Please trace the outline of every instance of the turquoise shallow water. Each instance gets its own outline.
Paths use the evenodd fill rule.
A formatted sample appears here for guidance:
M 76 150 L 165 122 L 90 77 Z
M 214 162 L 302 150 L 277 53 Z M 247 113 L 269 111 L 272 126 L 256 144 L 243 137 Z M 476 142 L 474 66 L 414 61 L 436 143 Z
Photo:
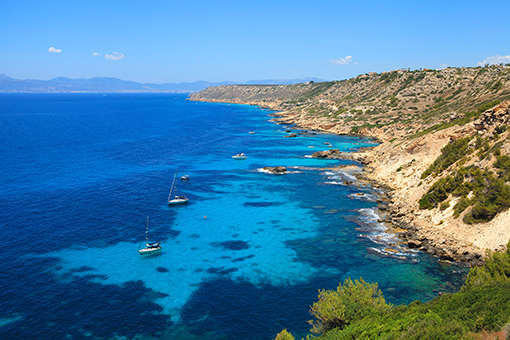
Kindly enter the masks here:
M 285 129 L 269 121 L 269 112 L 250 106 L 189 102 L 184 95 L 73 95 L 0 95 L 0 171 L 1 237 L 17 247 L 7 247 L 0 255 L 5 270 L 0 275 L 0 337 L 12 339 L 217 339 L 270 339 L 284 327 L 301 337 L 308 331 L 309 307 L 316 299 L 319 288 L 332 289 L 349 276 L 379 283 L 388 301 L 396 304 L 433 298 L 440 291 L 452 291 L 462 282 L 463 272 L 456 267 L 440 264 L 430 256 L 401 247 L 390 253 L 385 249 L 396 240 L 380 222 L 376 204 L 377 192 L 356 182 L 351 173 L 328 168 L 351 162 L 307 158 L 313 151 L 328 149 L 325 141 L 346 152 L 374 144 L 370 140 L 319 134 L 285 139 Z M 144 236 L 146 216 L 150 216 L 150 238 L 163 243 L 163 251 L 156 256 L 140 257 L 136 251 Z M 191 179 L 177 182 L 176 191 L 191 198 L 188 205 L 168 207 L 166 201 L 175 170 Z M 257 171 L 264 166 L 286 165 L 291 173 L 280 176 Z M 231 156 L 242 151 L 249 157 L 245 160 L 233 160 Z

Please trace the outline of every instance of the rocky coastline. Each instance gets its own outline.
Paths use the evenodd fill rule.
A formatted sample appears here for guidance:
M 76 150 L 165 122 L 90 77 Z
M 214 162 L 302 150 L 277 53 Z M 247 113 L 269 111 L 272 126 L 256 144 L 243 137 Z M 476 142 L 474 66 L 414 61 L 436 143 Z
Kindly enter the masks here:
M 348 159 L 358 161 L 362 167 L 362 171 L 353 172 L 353 175 L 357 177 L 358 181 L 366 183 L 372 187 L 381 190 L 377 201 L 379 210 L 385 214 L 386 218 L 382 220 L 386 225 L 396 233 L 399 239 L 410 248 L 420 250 L 428 253 L 436 257 L 441 261 L 463 263 L 469 266 L 476 266 L 484 264 L 482 251 L 478 248 L 473 246 L 469 246 L 459 240 L 431 228 L 424 223 L 420 223 L 414 214 L 409 214 L 409 207 L 403 207 L 401 202 L 394 199 L 395 193 L 395 189 L 380 181 L 374 178 L 370 167 L 371 163 L 369 158 L 364 151 L 355 154 L 341 152 L 337 149 L 313 152 L 312 157 L 322 159 Z M 349 185 L 353 183 L 345 183 Z
M 380 124 L 373 118 L 360 126 L 351 116 L 341 117 L 322 113 L 314 114 L 286 101 L 293 99 L 287 92 L 280 93 L 284 87 L 242 88 L 225 87 L 211 90 L 191 97 L 190 100 L 214 102 L 246 104 L 274 110 L 270 115 L 273 122 L 284 126 L 293 125 L 286 137 L 290 138 L 319 132 L 332 134 L 370 137 L 380 145 L 354 153 L 342 153 L 332 149 L 315 153 L 313 157 L 322 158 L 344 158 L 356 160 L 364 167 L 355 174 L 358 178 L 384 191 L 378 208 L 387 216 L 384 222 L 393 229 L 407 246 L 429 253 L 444 261 L 465 263 L 471 266 L 482 265 L 487 253 L 505 250 L 510 236 L 508 225 L 510 210 L 502 211 L 491 221 L 470 225 L 463 223 L 463 216 L 454 216 L 454 206 L 459 201 L 459 197 L 450 197 L 446 208 L 420 209 L 419 201 L 433 185 L 438 178 L 422 178 L 422 174 L 441 154 L 441 149 L 453 141 L 468 136 L 479 136 L 488 143 L 487 150 L 498 147 L 502 155 L 510 155 L 510 133 L 510 129 L 505 129 L 496 134 L 494 129 L 510 125 L 510 102 L 505 102 L 496 107 L 488 106 L 485 95 L 478 98 L 485 110 L 478 120 L 455 122 L 460 114 L 449 114 L 434 122 L 446 126 L 439 129 L 432 129 L 432 125 L 424 125 L 422 120 L 402 123 L 398 121 L 398 112 L 388 119 L 395 120 L 392 125 Z M 490 170 L 496 159 L 494 155 L 487 158 L 468 157 L 466 165 Z M 311 105 L 316 101 L 318 106 L 326 105 L 328 101 L 326 92 L 306 101 Z M 293 87 L 288 90 L 297 91 L 311 85 L 302 85 L 298 88 Z M 266 90 L 272 93 L 272 97 L 260 94 Z M 442 174 L 443 178 L 449 174 L 451 169 Z M 473 100 L 470 105 L 475 105 Z
M 483 253 L 475 247 L 467 245 L 442 233 L 435 231 L 431 228 L 424 228 L 424 224 L 418 224 L 414 216 L 407 213 L 407 209 L 402 209 L 401 205 L 393 200 L 394 189 L 387 186 L 379 181 L 371 179 L 369 175 L 365 172 L 357 174 L 358 179 L 366 182 L 375 188 L 381 189 L 383 193 L 380 196 L 378 208 L 388 216 L 382 221 L 387 223 L 390 227 L 397 230 L 396 235 L 410 248 L 418 249 L 434 256 L 443 261 L 464 263 L 470 266 L 477 266 L 483 264 Z

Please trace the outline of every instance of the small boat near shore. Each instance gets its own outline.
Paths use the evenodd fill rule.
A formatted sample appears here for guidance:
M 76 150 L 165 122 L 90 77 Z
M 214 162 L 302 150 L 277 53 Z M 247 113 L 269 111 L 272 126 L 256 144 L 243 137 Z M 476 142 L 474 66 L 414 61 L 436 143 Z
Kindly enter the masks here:
M 174 205 L 188 203 L 189 199 L 186 196 L 182 195 L 175 195 L 172 199 L 172 194 L 175 186 L 175 182 L 177 173 L 177 170 L 176 170 L 172 184 L 168 198 L 168 205 Z
M 189 180 L 190 178 L 190 176 L 188 175 L 184 175 L 179 178 L 184 181 L 185 180 Z
M 247 159 L 246 155 L 243 153 L 238 154 L 231 157 L 234 159 L 240 160 Z
M 162 248 L 160 243 L 158 242 L 149 242 L 149 235 L 148 237 L 149 229 L 149 218 L 147 215 L 146 234 L 145 247 L 140 249 L 141 243 L 138 251 L 140 255 L 146 255 L 153 254 L 159 252 Z

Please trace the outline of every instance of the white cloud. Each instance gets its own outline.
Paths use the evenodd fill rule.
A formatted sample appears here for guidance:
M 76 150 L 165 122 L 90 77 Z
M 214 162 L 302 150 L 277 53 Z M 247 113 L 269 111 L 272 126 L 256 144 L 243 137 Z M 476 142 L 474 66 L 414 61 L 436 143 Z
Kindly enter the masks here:
M 488 57 L 483 61 L 477 63 L 478 66 L 483 66 L 487 64 L 495 64 L 506 63 L 510 63 L 510 55 L 503 56 L 499 55 L 495 55 L 497 56 L 492 56 Z
M 352 61 L 352 56 L 347 56 L 344 58 L 340 58 L 337 60 L 331 60 L 332 65 L 333 64 L 342 65 L 346 65 L 351 63 Z
M 111 60 L 117 61 L 125 58 L 124 54 L 118 52 L 114 52 L 111 54 L 106 54 L 104 59 Z
M 60 49 L 58 49 L 52 46 L 52 48 L 51 46 L 48 50 L 49 53 L 60 53 L 63 51 Z
M 439 65 L 441 66 L 439 67 L 443 68 L 447 68 L 449 66 L 445 63 L 443 63 Z
M 100 56 L 101 54 L 97 52 L 92 53 L 93 56 Z

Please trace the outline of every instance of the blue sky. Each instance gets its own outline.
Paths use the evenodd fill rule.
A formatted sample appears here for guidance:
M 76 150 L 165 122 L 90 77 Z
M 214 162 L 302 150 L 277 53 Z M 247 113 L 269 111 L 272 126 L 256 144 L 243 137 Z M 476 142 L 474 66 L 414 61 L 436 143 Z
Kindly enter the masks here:
M 243 82 L 256 79 L 283 79 L 313 77 L 329 80 L 345 79 L 367 72 L 379 72 L 402 68 L 438 68 L 448 66 L 476 66 L 480 63 L 510 63 L 510 26 L 507 18 L 510 11 L 510 1 L 410 1 L 322 1 L 252 0 L 178 1 L 150 0 L 139 1 L 93 0 L 42 1 L 6 0 L 0 2 L 0 72 L 17 79 L 50 79 L 56 77 L 83 78 L 106 76 L 141 82 L 164 83 L 190 82 L 199 80 Z

